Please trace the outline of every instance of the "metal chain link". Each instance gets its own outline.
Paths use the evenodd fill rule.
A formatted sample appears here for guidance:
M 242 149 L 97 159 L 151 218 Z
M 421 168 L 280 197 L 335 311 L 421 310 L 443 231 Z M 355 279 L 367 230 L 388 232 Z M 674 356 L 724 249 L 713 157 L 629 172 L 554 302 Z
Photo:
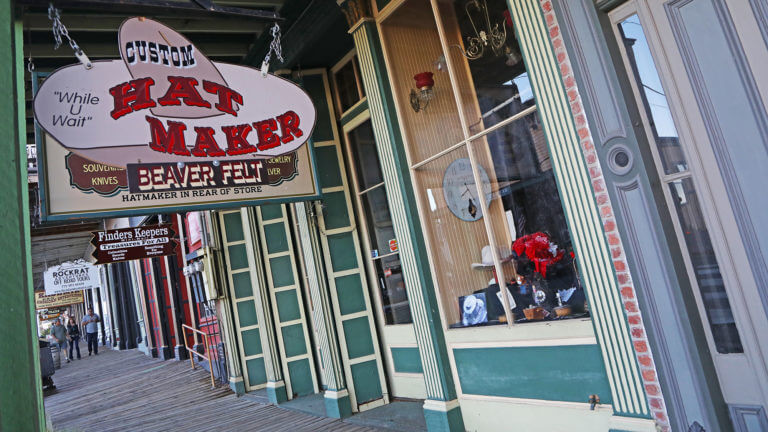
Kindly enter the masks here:
M 75 55 L 82 64 L 88 69 L 92 68 L 92 64 L 85 53 L 79 46 L 74 39 L 70 37 L 67 29 L 60 19 L 60 11 L 54 7 L 53 3 L 50 3 L 48 10 L 48 16 L 52 23 L 52 30 L 55 43 L 54 49 L 58 49 L 62 44 L 62 38 L 66 38 Z
M 35 69 L 35 65 L 33 61 L 32 54 L 32 50 L 31 29 L 30 31 L 28 27 L 27 34 L 27 42 L 29 45 L 28 57 L 27 64 L 27 71 L 31 74 L 33 73 Z
M 271 29 L 272 39 L 267 55 L 266 55 L 262 64 L 262 73 L 265 77 L 267 75 L 270 60 L 273 52 L 278 59 L 282 62 L 284 62 L 282 55 L 281 36 L 281 32 L 280 27 L 276 22 Z

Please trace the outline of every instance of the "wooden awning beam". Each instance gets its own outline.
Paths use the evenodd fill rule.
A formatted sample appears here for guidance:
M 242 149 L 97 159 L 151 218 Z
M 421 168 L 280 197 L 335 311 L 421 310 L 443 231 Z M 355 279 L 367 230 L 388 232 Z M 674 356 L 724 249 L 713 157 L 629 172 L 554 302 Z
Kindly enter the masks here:
M 66 10 L 81 9 L 96 9 L 106 12 L 121 12 L 134 14 L 151 13 L 159 13 L 173 11 L 194 14 L 212 14 L 247 17 L 258 20 L 275 21 L 282 21 L 283 19 L 278 12 L 265 10 L 223 6 L 204 1 L 196 2 L 186 2 L 162 0 L 58 0 L 53 2 L 57 8 Z M 51 0 L 17 0 L 15 4 L 22 6 L 47 8 Z

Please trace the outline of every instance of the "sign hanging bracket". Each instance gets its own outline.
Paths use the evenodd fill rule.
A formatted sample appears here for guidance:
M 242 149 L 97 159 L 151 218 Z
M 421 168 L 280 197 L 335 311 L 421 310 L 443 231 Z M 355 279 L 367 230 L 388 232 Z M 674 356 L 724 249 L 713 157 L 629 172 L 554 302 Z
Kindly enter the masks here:
M 62 44 L 62 37 L 66 38 L 75 55 L 75 56 L 86 69 L 91 69 L 93 65 L 88 57 L 83 50 L 79 46 L 74 39 L 70 37 L 67 29 L 61 21 L 60 16 L 60 11 L 54 7 L 53 3 L 49 3 L 48 16 L 52 23 L 52 30 L 55 42 L 54 49 L 58 49 Z
M 284 62 L 282 55 L 281 36 L 281 32 L 280 27 L 276 22 L 271 29 L 272 39 L 270 45 L 269 50 L 264 59 L 261 68 L 261 74 L 265 78 L 269 70 L 269 63 L 273 52 L 278 59 L 282 62 Z

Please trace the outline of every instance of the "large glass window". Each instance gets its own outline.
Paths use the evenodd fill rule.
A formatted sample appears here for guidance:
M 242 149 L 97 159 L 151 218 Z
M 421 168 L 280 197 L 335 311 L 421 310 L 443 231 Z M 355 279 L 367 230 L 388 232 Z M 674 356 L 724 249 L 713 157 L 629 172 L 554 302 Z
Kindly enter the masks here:
M 370 119 L 366 121 L 346 134 L 353 161 L 357 190 L 365 225 L 363 232 L 367 234 L 364 242 L 368 247 L 376 282 L 386 325 L 411 323 L 412 319 L 399 256 L 399 248 L 395 235 L 379 160 Z
M 692 270 L 694 284 L 698 289 L 717 352 L 722 354 L 733 353 L 742 353 L 743 349 L 718 262 L 702 212 L 697 195 L 662 84 L 638 15 L 633 15 L 619 23 L 619 32 L 638 92 L 641 106 L 644 111 L 653 150 L 660 163 L 659 175 L 662 182 L 668 189 L 673 214 L 677 216 L 677 233 L 682 240 L 682 249 L 687 252 L 687 260 Z
M 394 90 L 401 101 L 399 112 L 410 158 L 410 163 L 444 315 L 450 328 L 572 319 L 588 316 L 588 308 L 572 255 L 573 249 L 535 100 L 505 0 L 439 0 L 427 1 L 409 0 L 381 24 Z

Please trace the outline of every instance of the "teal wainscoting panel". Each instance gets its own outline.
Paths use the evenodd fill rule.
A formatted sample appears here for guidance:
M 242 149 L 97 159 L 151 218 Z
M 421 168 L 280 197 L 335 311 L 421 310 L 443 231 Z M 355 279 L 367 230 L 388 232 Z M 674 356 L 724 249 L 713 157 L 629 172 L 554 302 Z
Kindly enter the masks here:
M 307 75 L 303 77 L 303 86 L 312 100 L 317 110 L 317 117 L 315 128 L 311 138 L 315 141 L 329 141 L 334 139 L 330 113 L 328 107 L 325 87 L 322 75 Z
M 302 324 L 295 324 L 284 327 L 281 329 L 285 350 L 285 356 L 289 358 L 307 353 L 304 335 Z
M 299 319 L 301 317 L 296 290 L 294 288 L 289 290 L 276 292 L 275 297 L 277 302 L 278 314 L 280 322 L 285 322 Z
M 226 232 L 227 242 L 231 242 L 240 241 L 244 239 L 244 233 L 243 231 L 241 213 L 239 212 L 232 213 L 227 213 L 223 215 Z
M 327 240 L 330 251 L 332 267 L 333 272 L 338 272 L 355 268 L 357 267 L 357 260 L 355 250 L 355 245 L 353 237 L 353 233 L 346 233 L 327 236 Z
M 343 191 L 327 193 L 323 194 L 323 200 L 325 207 L 325 229 L 328 230 L 349 226 L 350 224 L 346 198 L 345 192 Z
M 288 370 L 291 381 L 291 387 L 292 391 L 295 395 L 302 396 L 314 393 L 314 389 L 310 367 L 309 360 L 305 358 L 304 359 L 288 362 Z
M 253 300 L 248 300 L 237 302 L 237 309 L 240 327 L 242 328 L 258 324 L 257 314 L 256 313 L 255 304 Z
M 357 403 L 360 404 L 373 400 L 381 398 L 382 394 L 379 378 L 380 377 L 375 360 L 372 360 L 352 365 L 351 366 L 352 377 L 355 385 Z
M 248 371 L 249 385 L 254 386 L 266 383 L 266 374 L 264 362 L 264 358 L 255 358 L 257 359 L 246 360 L 246 367 Z
M 394 368 L 395 372 L 408 373 L 423 373 L 423 369 L 418 348 L 414 347 L 393 347 L 391 350 Z
M 282 222 L 277 222 L 275 223 L 267 224 L 263 225 L 263 229 L 266 243 L 267 243 L 267 254 L 274 254 L 287 251 L 289 250 L 285 227 Z
M 269 220 L 280 218 L 282 217 L 282 204 L 271 204 L 269 205 L 264 205 L 260 206 L 262 220 L 266 221 Z
M 293 285 L 295 283 L 291 258 L 292 257 L 287 255 L 274 258 L 270 258 L 269 260 L 273 285 L 274 288 L 278 288 Z
M 245 356 L 252 356 L 257 355 L 262 353 L 262 349 L 258 327 L 253 329 L 246 330 L 241 333 L 241 336 L 243 345 L 243 349 Z
M 232 275 L 233 285 L 235 297 L 239 299 L 240 298 L 249 297 L 254 295 L 251 284 L 250 273 L 246 271 L 241 273 L 236 273 Z
M 240 269 L 247 268 L 249 264 L 248 261 L 245 244 L 239 244 L 237 245 L 229 246 L 228 249 L 231 267 L 232 270 L 236 270 Z
M 359 274 L 354 274 L 336 278 L 335 283 L 339 301 L 339 307 L 341 315 L 345 315 L 363 311 L 366 307 L 362 284 Z
M 353 359 L 364 356 L 374 354 L 374 349 L 369 322 L 367 316 L 350 319 L 343 321 L 344 336 L 347 344 L 349 358 Z
M 562 401 L 586 403 L 591 394 L 598 394 L 602 403 L 612 404 L 610 388 L 598 345 L 569 345 L 564 346 L 476 348 L 461 348 L 453 350 L 460 384 L 463 393 L 480 395 Z
M 338 158 L 335 146 L 322 146 L 314 149 L 316 159 L 318 168 L 317 173 L 320 187 L 324 189 L 326 188 L 342 186 L 343 184 L 340 171 L 338 167 Z

